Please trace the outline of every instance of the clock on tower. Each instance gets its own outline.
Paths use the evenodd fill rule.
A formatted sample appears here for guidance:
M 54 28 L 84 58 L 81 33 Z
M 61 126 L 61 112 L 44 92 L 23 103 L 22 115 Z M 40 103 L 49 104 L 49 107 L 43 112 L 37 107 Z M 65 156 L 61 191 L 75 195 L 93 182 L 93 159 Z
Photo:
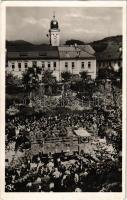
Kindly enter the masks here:
M 50 23 L 49 35 L 50 37 L 50 45 L 55 46 L 59 46 L 60 40 L 60 39 L 59 35 L 60 31 L 59 27 L 58 22 L 55 18 L 55 14 L 53 17 L 53 18 Z

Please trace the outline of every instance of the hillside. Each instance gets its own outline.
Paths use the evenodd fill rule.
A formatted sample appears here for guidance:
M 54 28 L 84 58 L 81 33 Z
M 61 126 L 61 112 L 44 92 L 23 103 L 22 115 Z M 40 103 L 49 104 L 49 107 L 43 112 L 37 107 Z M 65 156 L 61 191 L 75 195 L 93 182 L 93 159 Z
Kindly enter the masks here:
M 119 36 L 115 36 L 107 37 L 101 40 L 90 42 L 92 43 L 89 43 L 93 48 L 94 49 L 96 53 L 101 52 L 106 49 L 106 47 L 110 44 L 117 44 L 122 46 L 122 35 L 117 35 Z M 26 50 L 31 49 L 38 48 L 42 46 L 48 46 L 48 44 L 42 44 L 36 45 L 23 40 L 18 40 L 14 41 L 6 41 L 6 47 L 8 51 L 10 49 L 14 51 L 18 51 L 18 50 L 20 46 L 20 50 L 23 49 L 21 50 Z M 65 42 L 70 45 L 74 45 L 77 40 L 69 40 Z M 82 41 L 77 41 L 81 43 L 78 45 L 82 44 L 86 44 Z
M 18 51 L 19 48 L 22 49 L 28 50 L 26 49 L 33 47 L 33 44 L 23 40 L 17 40 L 15 41 L 6 41 L 6 47 L 9 52 L 9 50 Z
M 39 45 L 33 44 L 32 43 L 22 40 L 17 40 L 15 41 L 6 41 L 6 47 L 8 51 L 26 51 L 39 49 L 43 46 L 44 47 L 45 45 L 45 47 L 49 45 L 47 44 L 37 44 Z
M 104 38 L 104 39 L 92 42 L 89 44 L 92 46 L 96 53 L 101 51 L 105 50 L 108 45 L 111 44 L 119 44 L 117 45 L 122 46 L 122 35 L 117 35 L 119 36 L 113 36 Z

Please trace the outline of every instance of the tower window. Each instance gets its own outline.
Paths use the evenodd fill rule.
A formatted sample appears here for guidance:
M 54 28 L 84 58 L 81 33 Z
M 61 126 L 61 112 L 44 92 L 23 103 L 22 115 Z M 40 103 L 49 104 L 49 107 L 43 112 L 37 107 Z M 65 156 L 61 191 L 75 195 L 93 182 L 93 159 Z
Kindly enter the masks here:
M 68 62 L 65 62 L 65 68 L 68 68 Z
M 75 65 L 74 61 L 73 63 L 72 61 L 72 69 L 74 69 Z
M 88 67 L 90 70 L 91 66 L 91 62 L 88 62 Z
M 81 63 L 81 68 L 84 69 L 84 62 Z

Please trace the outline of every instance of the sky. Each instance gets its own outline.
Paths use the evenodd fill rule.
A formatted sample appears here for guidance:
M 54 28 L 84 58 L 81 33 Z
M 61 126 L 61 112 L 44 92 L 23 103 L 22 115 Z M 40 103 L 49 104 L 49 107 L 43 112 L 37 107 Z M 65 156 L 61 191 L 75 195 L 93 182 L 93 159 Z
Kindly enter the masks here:
M 37 44 L 42 43 L 49 43 L 49 40 L 47 36 L 50 26 L 50 22 L 52 19 L 54 11 L 57 20 L 58 20 L 60 31 L 60 44 L 64 44 L 66 40 L 73 39 L 82 40 L 80 41 L 89 42 L 105 38 L 110 36 L 121 35 L 122 33 L 122 8 L 118 8 L 114 7 L 110 8 L 106 7 L 107 8 L 101 7 L 92 7 L 90 8 L 86 7 L 82 8 L 70 7 L 14 7 L 8 7 L 6 13 L 6 40 L 24 40 L 33 43 Z

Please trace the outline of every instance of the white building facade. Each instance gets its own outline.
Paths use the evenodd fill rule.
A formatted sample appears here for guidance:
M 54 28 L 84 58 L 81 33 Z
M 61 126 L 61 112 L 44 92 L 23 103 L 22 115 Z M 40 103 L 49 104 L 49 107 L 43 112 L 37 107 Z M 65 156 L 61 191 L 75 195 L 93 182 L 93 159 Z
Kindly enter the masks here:
M 90 53 L 83 51 L 77 47 L 74 47 L 64 46 L 62 47 L 58 47 L 59 51 L 60 61 L 60 75 L 63 71 L 67 71 L 74 75 L 78 74 L 78 75 L 83 71 L 87 72 L 88 76 L 92 79 L 95 79 L 96 77 L 96 61 L 95 56 L 90 54 Z

